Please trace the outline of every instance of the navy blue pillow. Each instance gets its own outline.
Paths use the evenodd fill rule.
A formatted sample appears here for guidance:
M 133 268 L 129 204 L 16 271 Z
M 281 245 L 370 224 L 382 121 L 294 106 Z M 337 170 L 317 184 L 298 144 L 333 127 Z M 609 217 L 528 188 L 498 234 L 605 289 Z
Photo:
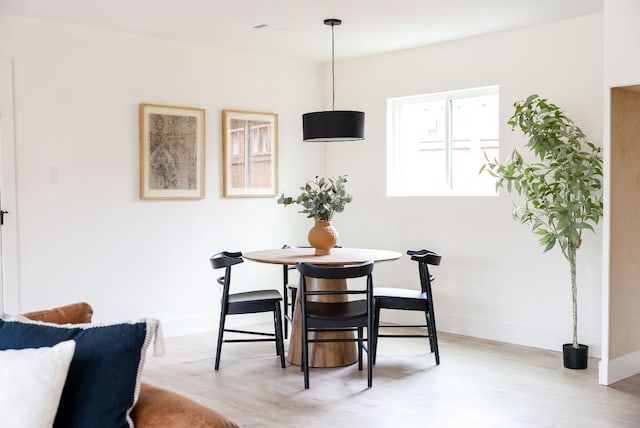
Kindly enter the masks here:
M 75 351 L 69 370 L 53 428 L 133 427 L 129 414 L 137 399 L 139 388 L 139 375 L 142 369 L 146 350 L 157 327 L 156 321 L 152 320 L 109 325 L 86 325 L 80 326 L 58 325 L 28 321 L 0 320 L 0 350 L 49 347 L 66 340 L 74 340 L 76 344 Z

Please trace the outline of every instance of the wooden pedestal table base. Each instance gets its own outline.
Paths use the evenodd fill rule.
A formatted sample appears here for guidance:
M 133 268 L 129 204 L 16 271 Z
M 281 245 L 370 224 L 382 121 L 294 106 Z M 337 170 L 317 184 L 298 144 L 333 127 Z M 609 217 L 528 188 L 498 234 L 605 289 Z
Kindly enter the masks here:
M 338 367 L 351 365 L 357 362 L 357 348 L 355 342 L 309 342 L 309 367 Z M 302 338 L 302 330 L 300 308 L 300 290 L 296 295 L 295 308 L 287 359 L 292 364 L 301 366 Z M 347 286 L 345 280 L 327 279 L 307 278 L 307 286 L 309 290 L 322 290 L 326 291 L 337 290 L 345 290 Z M 309 332 L 309 338 L 344 338 L 355 339 L 355 332 Z M 335 302 L 346 301 L 347 296 L 322 296 L 314 295 L 308 297 L 313 301 Z

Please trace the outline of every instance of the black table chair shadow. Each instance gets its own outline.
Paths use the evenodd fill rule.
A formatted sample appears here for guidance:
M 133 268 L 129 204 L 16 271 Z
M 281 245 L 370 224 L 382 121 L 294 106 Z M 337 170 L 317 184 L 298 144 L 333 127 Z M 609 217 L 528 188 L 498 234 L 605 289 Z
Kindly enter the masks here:
M 412 260 L 417 262 L 421 289 L 414 289 L 374 287 L 375 308 L 373 358 L 374 365 L 376 360 L 378 338 L 383 337 L 408 338 L 420 337 L 429 339 L 430 351 L 435 354 L 435 363 L 440 365 L 440 361 L 432 289 L 432 283 L 435 277 L 429 273 L 429 265 L 439 265 L 441 261 L 441 255 L 433 251 L 421 249 L 423 250 L 412 250 L 406 251 Z M 417 311 L 425 312 L 425 324 L 394 324 L 380 326 L 380 313 L 382 309 Z M 380 328 L 386 329 L 401 328 L 426 328 L 426 334 L 396 334 L 392 333 L 380 334 Z
M 302 337 L 302 367 L 305 389 L 309 389 L 309 343 L 320 342 L 357 342 L 358 348 L 358 368 L 361 372 L 363 366 L 363 351 L 367 351 L 367 374 L 368 386 L 372 387 L 372 374 L 373 362 L 371 350 L 373 349 L 373 338 L 371 334 L 373 326 L 373 285 L 372 272 L 375 264 L 371 261 L 359 265 L 351 266 L 322 266 L 303 263 L 297 265 L 301 280 L 299 292 L 300 296 L 301 327 Z M 307 278 L 326 279 L 344 279 L 367 278 L 363 287 L 361 280 L 357 285 L 344 290 L 309 290 L 307 284 Z M 356 338 L 320 338 L 316 335 L 314 339 L 309 337 L 309 332 L 327 332 L 329 331 L 352 331 L 357 333 Z M 317 301 L 322 296 L 331 296 L 331 302 Z M 366 340 L 362 331 L 367 328 L 367 335 Z M 360 295 L 360 299 L 354 300 L 351 297 Z
M 280 357 L 281 367 L 286 368 L 283 333 L 282 328 L 282 318 L 280 305 L 283 298 L 278 291 L 272 289 L 258 290 L 236 293 L 230 292 L 232 266 L 243 263 L 242 253 L 224 251 L 209 257 L 213 269 L 225 268 L 225 274 L 216 281 L 223 287 L 222 292 L 219 327 L 215 363 L 215 370 L 219 370 L 222 343 L 235 342 L 250 342 L 273 341 L 276 345 L 276 354 Z M 272 312 L 274 323 L 274 333 L 268 333 L 250 330 L 226 329 L 225 324 L 227 315 L 261 313 Z M 224 339 L 224 333 L 239 333 L 247 335 L 267 336 L 271 338 Z

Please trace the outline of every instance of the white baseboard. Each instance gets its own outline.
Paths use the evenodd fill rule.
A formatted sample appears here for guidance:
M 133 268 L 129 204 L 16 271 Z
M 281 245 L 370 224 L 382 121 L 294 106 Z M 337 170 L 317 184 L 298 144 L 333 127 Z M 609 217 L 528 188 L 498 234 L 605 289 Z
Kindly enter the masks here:
M 208 331 L 217 330 L 219 318 L 214 314 L 201 314 L 177 319 L 167 319 L 161 320 L 162 329 L 165 337 L 173 337 L 206 332 Z
M 437 327 L 438 331 L 520 345 L 561 352 L 562 344 L 570 342 L 570 332 L 565 333 L 499 323 L 440 313 L 437 316 Z M 218 314 L 209 313 L 176 319 L 162 320 L 162 326 L 165 337 L 170 337 L 214 331 L 218 329 Z M 244 325 L 252 325 L 264 322 L 270 322 L 270 315 L 261 314 L 257 315 L 244 315 L 236 317 L 232 316 L 227 317 L 227 327 L 240 327 Z M 589 357 L 600 358 L 601 348 L 600 337 L 580 336 L 580 342 L 589 346 Z M 416 321 L 407 317 L 397 316 L 385 321 L 393 323 L 402 323 Z M 640 355 L 636 358 L 640 359 Z
M 629 377 L 640 373 L 640 351 L 636 351 L 607 361 L 601 361 L 599 368 L 599 383 L 603 385 L 609 385 Z
M 219 320 L 219 314 L 209 313 L 174 319 L 165 319 L 161 320 L 164 337 L 171 337 L 208 332 L 218 330 Z M 232 315 L 227 317 L 226 323 L 226 327 L 231 328 L 240 328 L 247 325 L 252 325 L 264 322 L 272 322 L 273 317 L 268 314 L 244 314 L 236 317 Z
M 562 352 L 562 345 L 571 341 L 571 332 L 566 333 L 499 323 L 439 313 L 437 317 L 437 329 L 440 331 L 508 343 Z M 601 338 L 581 335 L 580 342 L 589 346 L 589 357 L 601 358 Z

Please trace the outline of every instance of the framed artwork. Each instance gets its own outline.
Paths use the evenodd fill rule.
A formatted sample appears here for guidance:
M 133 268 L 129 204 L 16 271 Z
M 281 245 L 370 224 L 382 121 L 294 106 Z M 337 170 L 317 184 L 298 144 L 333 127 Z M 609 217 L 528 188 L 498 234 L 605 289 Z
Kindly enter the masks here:
M 203 199 L 205 194 L 205 123 L 205 109 L 158 105 L 152 104 L 139 104 L 140 126 L 140 199 Z
M 225 197 L 272 197 L 276 195 L 277 191 L 278 161 L 277 155 L 278 135 L 278 117 L 276 113 L 271 113 L 231 110 L 223 110 L 222 120 L 223 128 L 223 184 Z

